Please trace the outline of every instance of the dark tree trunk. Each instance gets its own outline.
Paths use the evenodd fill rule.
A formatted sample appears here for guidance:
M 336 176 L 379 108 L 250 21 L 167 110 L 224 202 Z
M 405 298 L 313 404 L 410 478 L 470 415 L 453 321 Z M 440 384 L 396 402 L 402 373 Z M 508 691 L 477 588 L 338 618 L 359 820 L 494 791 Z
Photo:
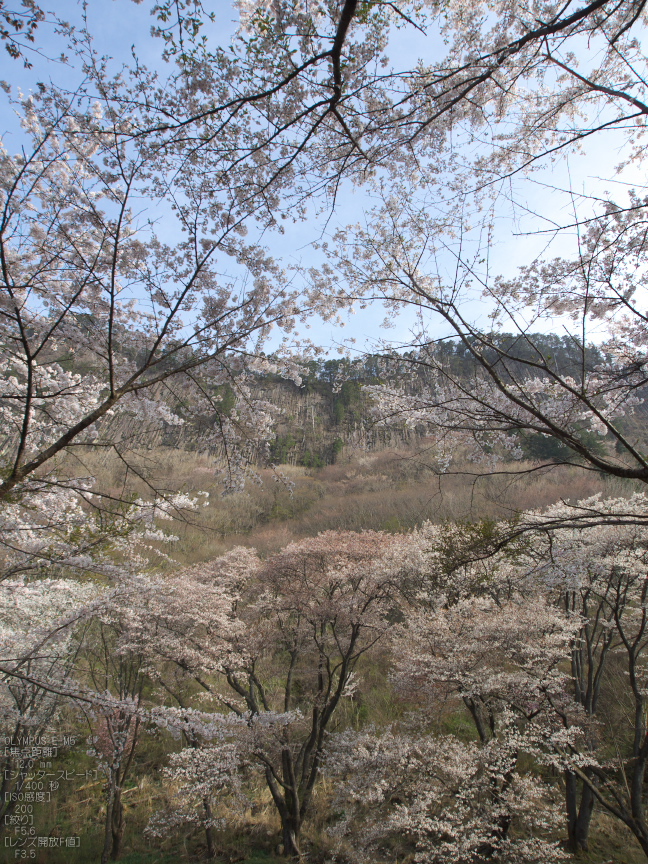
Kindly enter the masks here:
M 636 838 L 647 858 L 648 858 L 648 827 L 643 824 L 638 825 L 635 821 L 633 824 L 629 824 L 628 826 Z
M 203 805 L 206 817 L 208 823 L 205 830 L 208 858 L 213 859 L 216 855 L 216 850 L 214 841 L 213 828 L 211 824 L 212 816 L 212 812 L 209 800 L 206 796 L 203 800 Z
M 282 815 L 282 829 L 284 856 L 294 858 L 300 858 L 301 854 L 298 844 L 299 833 L 301 827 L 295 819 L 288 813 Z
M 104 830 L 104 844 L 101 859 L 101 864 L 108 864 L 109 858 L 111 854 L 112 846 L 112 829 L 113 813 L 115 793 L 113 779 L 111 776 L 108 781 L 106 816 Z
M 568 831 L 568 847 L 571 852 L 587 851 L 590 826 L 595 801 L 595 797 L 590 787 L 584 784 L 580 795 L 580 805 L 578 798 L 578 782 L 576 776 L 573 772 L 565 771 L 567 823 Z
M 267 767 L 265 772 L 268 785 L 281 820 L 283 849 L 283 856 L 298 859 L 302 857 L 299 847 L 299 836 L 304 815 L 305 809 L 300 809 L 298 795 L 286 789 L 282 790 L 276 781 L 271 769 Z
M 111 826 L 112 844 L 110 856 L 112 860 L 117 860 L 121 851 L 121 845 L 125 829 L 124 808 L 121 798 L 121 788 L 116 788 L 115 793 L 111 818 Z

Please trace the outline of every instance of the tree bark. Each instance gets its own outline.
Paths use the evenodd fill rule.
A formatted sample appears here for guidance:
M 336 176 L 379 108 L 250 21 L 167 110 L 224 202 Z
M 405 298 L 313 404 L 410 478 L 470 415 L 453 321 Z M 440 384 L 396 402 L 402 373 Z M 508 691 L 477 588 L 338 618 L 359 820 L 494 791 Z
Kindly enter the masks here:
M 117 860 L 121 851 L 121 845 L 125 828 L 124 809 L 121 799 L 121 788 L 117 787 L 115 791 L 111 817 L 111 826 L 112 844 L 110 856 L 112 860 Z
M 281 814 L 282 822 L 282 831 L 284 852 L 284 856 L 299 859 L 301 854 L 298 844 L 298 839 L 301 827 L 296 819 L 289 814 Z
M 580 805 L 578 801 L 578 783 L 576 775 L 572 772 L 566 770 L 565 775 L 566 790 L 565 795 L 567 815 L 568 839 L 568 847 L 571 852 L 587 851 L 590 826 L 595 800 L 594 795 L 590 787 L 584 784 L 580 796 Z
M 212 812 L 209 800 L 206 796 L 203 800 L 203 805 L 206 817 L 208 823 L 205 830 L 208 857 L 210 860 L 214 858 L 216 854 L 213 832 L 213 828 L 211 824 L 212 816 Z
M 112 826 L 115 790 L 114 782 L 111 776 L 108 781 L 108 788 L 105 824 L 104 844 L 102 852 L 101 864 L 108 864 L 112 849 Z

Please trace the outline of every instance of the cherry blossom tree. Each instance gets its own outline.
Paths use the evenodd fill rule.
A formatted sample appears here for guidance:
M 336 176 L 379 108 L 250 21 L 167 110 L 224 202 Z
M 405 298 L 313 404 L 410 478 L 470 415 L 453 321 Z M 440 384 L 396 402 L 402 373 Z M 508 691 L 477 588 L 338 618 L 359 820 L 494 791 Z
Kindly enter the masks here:
M 1 234 L 6 258 L 2 341 L 6 351 L 2 363 L 7 378 L 2 401 L 3 423 L 9 437 L 2 490 L 3 498 L 68 446 L 106 446 L 95 426 L 119 404 L 146 422 L 182 423 L 165 403 L 145 398 L 145 393 L 173 376 L 200 395 L 195 370 L 208 363 L 212 388 L 203 396 L 209 401 L 214 385 L 233 380 L 225 356 L 241 369 L 253 338 L 294 308 L 294 304 L 267 282 L 273 267 L 261 251 L 227 239 L 233 230 L 226 227 L 221 238 L 201 244 L 200 232 L 172 250 L 135 221 L 130 197 L 155 167 L 144 156 L 113 149 L 101 115 L 114 109 L 97 102 L 84 106 L 89 113 L 73 113 L 58 94 L 42 94 L 24 101 L 20 107 L 34 147 L 30 155 L 4 158 L 7 198 Z M 236 295 L 232 286 L 219 285 L 210 263 L 221 243 L 256 271 L 256 285 Z M 182 336 L 180 315 L 188 314 L 196 308 L 194 327 Z M 265 424 L 260 414 L 254 412 L 240 423 L 255 424 L 262 437 Z M 151 312 L 144 312 L 136 298 L 149 295 Z M 70 370 L 78 362 L 89 366 L 85 375 Z M 166 188 L 160 198 L 174 199 Z M 121 121 L 115 116 L 113 137 Z M 245 399 L 238 410 L 245 413 Z
M 138 63 L 113 75 L 85 32 L 65 31 L 85 77 L 74 92 L 52 85 L 6 97 L 20 124 L 19 145 L 0 151 L 0 373 L 2 567 L 7 591 L 29 598 L 83 572 L 110 578 L 117 587 L 97 628 L 112 628 L 116 646 L 115 681 L 135 676 L 111 695 L 85 694 L 100 720 L 109 792 L 105 858 L 122 831 L 119 794 L 135 750 L 142 714 L 143 669 L 174 701 L 157 712 L 155 721 L 181 731 L 188 746 L 173 759 L 172 777 L 184 777 L 182 814 L 204 826 L 211 855 L 214 799 L 244 762 L 261 772 L 280 816 L 285 853 L 298 856 L 300 830 L 310 811 L 329 727 L 361 659 L 388 631 L 396 584 L 411 595 L 423 587 L 418 569 L 402 565 L 413 544 L 372 534 L 328 534 L 290 546 L 265 564 L 245 550 L 164 580 L 114 566 L 134 525 L 155 533 L 157 519 L 184 506 L 162 488 L 134 506 L 128 489 L 119 501 L 93 481 L 84 454 L 110 451 L 140 483 L 145 481 L 131 452 L 155 429 L 179 426 L 196 414 L 214 419 L 208 441 L 226 454 L 226 489 L 240 488 L 247 466 L 272 436 L 273 407 L 253 400 L 248 382 L 258 370 L 299 378 L 289 355 L 270 361 L 262 353 L 272 326 L 288 331 L 311 308 L 332 316 L 344 305 L 376 299 L 444 320 L 473 363 L 474 374 L 463 377 L 423 332 L 411 362 L 424 381 L 417 391 L 374 389 L 381 420 L 425 424 L 437 435 L 440 471 L 449 469 L 450 449 L 487 464 L 518 459 L 526 436 L 547 436 L 562 445 L 562 462 L 646 483 L 645 447 L 624 425 L 645 388 L 644 200 L 604 201 L 588 221 L 576 213 L 577 254 L 528 264 L 515 278 L 492 279 L 459 249 L 456 278 L 446 285 L 437 270 L 439 248 L 510 178 L 606 129 L 633 128 L 627 158 L 641 161 L 646 115 L 643 2 L 537 3 L 523 9 L 512 3 L 240 3 L 241 29 L 229 47 L 202 38 L 209 15 L 197 1 L 162 2 L 153 7 L 171 73 L 152 72 Z M 535 550 L 458 570 L 446 560 L 428 560 L 437 590 L 410 619 L 396 673 L 401 687 L 453 701 L 471 716 L 478 741 L 469 746 L 450 739 L 374 746 L 402 750 L 407 766 L 424 750 L 428 774 L 405 793 L 410 810 L 380 797 L 390 830 L 405 830 L 423 857 L 497 854 L 514 862 L 559 855 L 545 840 L 524 843 L 508 831 L 517 819 L 526 831 L 549 830 L 525 803 L 551 799 L 550 792 L 517 769 L 524 748 L 566 772 L 570 840 L 582 846 L 593 798 L 629 826 L 646 849 L 643 791 L 645 768 L 643 547 L 629 526 L 645 523 L 645 501 L 592 502 L 527 516 L 490 538 L 477 557 L 485 558 L 525 532 Z M 379 188 L 384 200 L 365 228 L 341 231 L 335 241 L 338 270 L 312 274 L 310 296 L 301 295 L 258 238 L 307 213 L 314 197 L 328 214 L 347 180 Z M 44 659 L 12 629 L 1 668 L 11 722 L 41 728 L 71 684 L 69 647 Z M 600 715 L 596 683 L 613 654 L 626 662 L 635 724 L 616 763 L 602 758 L 587 724 Z M 514 582 L 552 562 L 557 526 L 566 531 L 565 552 L 590 562 L 578 587 L 517 589 Z M 388 59 L 390 37 L 397 26 L 429 29 L 433 51 L 419 63 L 399 67 Z M 565 370 L 532 334 L 560 315 L 567 323 L 577 360 Z M 493 317 L 486 327 L 470 321 L 464 306 L 471 278 L 481 285 Z M 35 639 L 57 647 L 89 613 L 82 597 L 76 611 Z M 0 37 L 12 45 L 21 21 L 0 2 Z M 588 547 L 585 530 L 599 524 L 610 530 L 609 547 Z M 38 5 L 24 3 L 28 34 L 42 21 Z M 613 559 L 614 535 L 625 545 L 621 565 Z M 236 396 L 233 410 L 222 404 L 225 384 Z M 591 351 L 592 328 L 602 331 L 598 352 Z M 633 781 L 629 793 L 620 782 L 625 770 Z
M 260 773 L 268 787 L 281 820 L 285 855 L 298 856 L 300 830 L 310 810 L 328 728 L 340 703 L 352 690 L 357 663 L 387 634 L 401 562 L 390 536 L 367 531 L 361 534 L 329 532 L 290 545 L 262 565 L 249 550 L 236 550 L 210 564 L 185 570 L 151 595 L 145 606 L 136 598 L 130 613 L 137 622 L 134 632 L 152 656 L 172 662 L 230 714 L 194 713 L 180 701 L 170 714 L 161 710 L 160 719 L 192 737 L 190 752 L 178 758 L 178 771 L 207 758 L 214 748 L 223 747 L 231 754 L 235 751 Z M 209 785 L 222 769 L 204 766 L 201 783 Z
M 86 630 L 76 673 L 86 679 L 94 692 L 113 696 L 114 704 L 103 704 L 104 699 L 94 705 L 92 701 L 81 706 L 90 733 L 88 754 L 95 758 L 100 772 L 104 775 L 106 800 L 104 840 L 101 863 L 119 858 L 125 826 L 124 808 L 122 798 L 125 783 L 133 767 L 133 762 L 142 731 L 142 716 L 138 711 L 148 682 L 148 655 L 124 650 L 124 643 L 128 641 L 129 616 L 124 616 L 122 611 L 125 598 L 118 590 L 111 595 Z
M 272 165 L 277 177 L 289 171 L 296 197 L 327 185 L 337 191 L 344 176 L 375 180 L 385 201 L 356 232 L 344 227 L 337 239 L 338 273 L 326 267 L 312 278 L 314 298 L 340 279 L 331 299 L 331 309 L 357 302 L 386 301 L 391 308 L 415 307 L 423 320 L 412 368 L 424 371 L 425 386 L 415 394 L 384 388 L 379 392 L 381 420 L 427 424 L 439 437 L 441 464 L 453 448 L 474 457 L 519 456 L 527 439 L 553 439 L 562 447 L 560 459 L 617 476 L 646 480 L 646 466 L 635 435 L 627 432 L 622 419 L 634 411 L 643 382 L 641 287 L 644 204 L 640 198 L 594 201 L 594 213 L 577 211 L 572 224 L 550 226 L 558 236 L 572 230 L 577 236 L 577 255 L 540 261 L 522 269 L 517 278 L 492 279 L 487 267 L 476 266 L 492 240 L 492 224 L 486 224 L 478 250 L 468 255 L 461 246 L 471 219 L 481 219 L 473 207 L 513 176 L 604 130 L 637 128 L 627 136 L 628 160 L 640 160 L 646 111 L 643 50 L 630 33 L 642 26 L 643 5 L 598 3 L 565 7 L 538 3 L 526 18 L 515 5 L 430 5 L 377 4 L 362 12 L 352 1 L 337 7 L 247 6 L 241 11 L 245 34 L 233 54 L 197 52 L 212 68 L 236 68 L 247 88 L 194 116 L 220 119 L 225 129 L 243 106 L 259 114 L 277 143 L 290 134 L 292 143 Z M 449 48 L 437 64 L 423 57 L 417 69 L 400 69 L 387 59 L 390 28 L 397 22 L 442 33 Z M 426 335 L 437 318 L 448 324 L 475 368 L 472 378 L 460 377 Z M 551 328 L 556 314 L 563 315 L 574 356 L 569 369 L 563 368 L 533 333 Z M 464 309 L 470 280 L 482 288 L 494 321 L 473 323 Z M 443 285 L 438 257 L 445 252 L 457 256 L 456 278 Z M 366 57 L 383 60 L 384 72 L 376 76 Z M 326 165 L 328 176 L 310 173 L 312 165 Z M 597 356 L 589 339 L 593 332 L 602 350 Z M 329 27 L 331 49 L 318 39 Z M 285 69 L 279 61 L 284 50 L 291 54 Z M 514 337 L 501 339 L 502 328 Z M 344 56 L 344 75 L 337 67 Z
M 152 577 L 138 576 L 138 570 L 154 570 L 144 553 L 152 554 L 156 548 L 150 544 L 176 539 L 155 525 L 178 506 L 194 508 L 198 500 L 185 495 L 155 504 L 134 501 L 111 526 L 105 517 L 100 522 L 89 519 L 79 503 L 78 488 L 46 486 L 3 508 L 2 567 L 2 638 L 0 646 L 0 679 L 2 683 L 2 726 L 7 744 L 3 775 L 3 812 L 9 819 L 29 774 L 30 752 L 41 735 L 57 734 L 62 715 L 81 712 L 89 722 L 94 741 L 92 747 L 107 778 L 106 835 L 103 858 L 117 857 L 124 829 L 121 793 L 132 763 L 144 714 L 138 710 L 148 670 L 149 654 L 128 650 L 129 616 L 124 612 L 135 591 L 151 591 Z
M 642 4 L 597 2 L 571 9 L 540 2 L 528 17 L 514 6 L 479 4 L 468 13 L 463 5 L 377 3 L 366 9 L 351 0 L 340 4 L 241 4 L 241 31 L 230 47 L 212 46 L 201 28 L 211 14 L 197 2 L 154 4 L 159 34 L 176 66 L 166 80 L 140 66 L 111 78 L 84 35 L 69 34 L 87 78 L 74 98 L 63 90 L 33 95 L 23 109 L 32 144 L 17 161 L 6 155 L 7 203 L 3 233 L 8 267 L 19 248 L 23 271 L 5 271 L 11 346 L 19 390 L 6 396 L 18 409 L 13 467 L 1 486 L 4 494 L 63 448 L 84 444 L 94 425 L 118 403 L 143 409 L 135 395 L 175 376 L 193 388 L 192 373 L 209 360 L 211 377 L 222 376 L 251 351 L 255 337 L 275 321 L 289 321 L 303 302 L 285 294 L 285 280 L 261 249 L 236 237 L 256 223 L 272 227 L 281 215 L 301 213 L 307 197 L 318 191 L 333 195 L 346 176 L 359 181 L 407 168 L 416 182 L 446 186 L 458 139 L 486 135 L 491 146 L 486 156 L 468 160 L 466 170 L 479 173 L 482 186 L 556 148 L 566 147 L 594 129 L 578 127 L 576 105 L 586 117 L 605 106 L 604 127 L 643 122 L 641 52 L 630 33 L 641 22 Z M 399 24 L 443 35 L 449 47 L 443 59 L 411 69 L 394 67 L 387 59 L 390 30 Z M 151 208 L 174 209 L 184 241 L 175 248 L 149 230 L 141 206 L 130 207 L 144 191 Z M 81 388 L 56 368 L 57 360 L 84 346 L 95 356 L 102 373 Z M 38 303 L 22 309 L 21 290 L 33 297 L 54 296 L 62 274 L 73 278 L 50 312 L 50 325 L 33 325 Z M 254 284 L 236 290 L 218 275 L 222 256 L 231 256 L 249 271 Z M 572 58 L 572 45 L 590 44 L 582 70 Z M 190 333 L 178 321 L 192 308 Z M 57 235 L 56 259 L 43 252 Z M 69 233 L 87 227 L 83 246 Z M 28 201 L 50 201 L 49 217 L 45 203 L 29 212 Z M 39 445 L 37 427 L 51 430 Z M 59 412 L 77 402 L 72 417 Z M 46 422 L 40 399 L 52 409 Z M 147 313 L 140 301 L 151 298 Z
M 122 799 L 124 784 L 134 768 L 135 755 L 145 723 L 163 725 L 150 694 L 156 683 L 169 692 L 164 666 L 170 659 L 186 672 L 220 668 L 229 651 L 224 637 L 236 626 L 229 621 L 232 595 L 223 595 L 222 585 L 211 591 L 204 582 L 191 593 L 181 581 L 137 573 L 113 566 L 109 588 L 101 588 L 94 582 L 69 579 L 5 580 L 1 594 L 5 608 L 0 663 L 3 686 L 3 729 L 17 740 L 50 731 L 63 705 L 75 710 L 90 730 L 89 749 L 105 778 L 106 809 L 102 861 L 119 858 L 125 823 Z M 9 814 L 28 774 L 29 748 L 8 746 L 5 770 L 6 810 Z M 220 572 L 234 573 L 248 567 L 251 556 L 243 550 L 221 560 Z M 183 730 L 195 746 L 197 740 L 193 725 L 184 723 Z M 180 611 L 179 595 L 190 602 Z M 191 645 L 192 634 L 201 638 L 197 645 Z M 196 611 L 208 602 L 202 618 Z
M 233 641 L 241 628 L 233 614 L 241 584 L 248 582 L 260 564 L 254 552 L 239 547 L 218 559 L 173 576 L 128 575 L 108 598 L 97 617 L 102 628 L 108 628 L 115 636 L 100 668 L 109 672 L 115 699 L 107 705 L 89 706 L 101 727 L 110 758 L 102 763 L 112 786 L 114 818 L 110 824 L 107 816 L 104 855 L 111 853 L 110 838 L 114 828 L 124 830 L 119 808 L 123 780 L 131 768 L 138 735 L 144 722 L 183 739 L 186 747 L 171 759 L 168 774 L 180 787 L 170 810 L 158 813 L 151 821 L 150 832 L 155 837 L 184 823 L 204 827 L 209 857 L 215 856 L 214 832 L 219 822 L 213 817 L 214 796 L 220 794 L 226 781 L 234 788 L 241 783 L 237 771 L 244 762 L 223 731 L 223 723 L 191 707 L 197 698 L 196 686 L 209 695 L 212 688 L 212 677 L 238 654 Z M 98 642 L 93 649 L 100 651 L 105 642 Z M 141 699 L 146 685 L 147 699 Z
M 646 533 L 640 518 L 647 508 L 644 494 L 628 499 L 590 499 L 522 515 L 515 544 L 508 537 L 502 553 L 491 550 L 484 560 L 453 569 L 438 528 L 432 526 L 419 532 L 419 542 L 426 537 L 429 563 L 451 565 L 427 586 L 397 640 L 394 680 L 401 692 L 425 704 L 432 717 L 464 706 L 483 746 L 500 739 L 563 773 L 568 844 L 572 850 L 586 849 L 593 807 L 597 803 L 630 829 L 644 850 L 646 745 L 644 675 Z M 510 717 L 516 717 L 515 735 L 511 737 Z M 609 516 L 608 524 L 600 525 L 601 514 Z M 461 549 L 457 560 L 466 562 Z
M 449 471 L 453 452 L 475 463 L 475 473 L 515 469 L 515 461 L 525 457 L 525 441 L 553 439 L 559 447 L 543 464 L 569 464 L 615 477 L 646 482 L 648 474 L 639 438 L 624 425 L 641 403 L 645 382 L 645 325 L 640 306 L 643 284 L 643 206 L 639 201 L 631 213 L 611 206 L 607 215 L 595 220 L 581 243 L 579 256 L 573 260 L 539 261 L 522 270 L 517 278 L 484 282 L 482 287 L 493 314 L 487 328 L 471 323 L 465 308 L 467 296 L 463 279 L 478 279 L 468 262 L 454 284 L 445 285 L 436 273 L 433 219 L 399 199 L 388 201 L 367 228 L 358 228 L 354 236 L 339 233 L 339 271 L 347 288 L 339 289 L 345 297 L 383 298 L 394 308 L 414 304 L 422 316 L 437 316 L 448 324 L 466 361 L 459 369 L 454 352 L 441 350 L 422 336 L 413 355 L 399 361 L 409 367 L 414 382 L 368 388 L 376 400 L 377 422 L 425 426 L 436 440 L 438 471 Z M 551 347 L 542 335 L 556 315 L 563 315 L 572 353 L 569 364 L 552 355 Z M 589 332 L 599 332 L 603 338 L 596 346 L 589 340 Z
M 100 772 L 105 776 L 106 806 L 104 841 L 104 847 L 102 851 L 102 864 L 119 858 L 125 826 L 124 807 L 122 801 L 124 785 L 133 765 L 133 760 L 141 732 L 141 721 L 133 709 L 123 708 L 100 710 L 97 716 L 88 715 L 90 732 L 88 754 L 96 758 Z M 118 695 L 119 700 L 126 700 L 126 690 L 132 689 L 132 682 L 141 678 L 135 664 L 131 663 L 128 670 L 125 663 L 120 663 L 120 669 L 122 686 Z
M 201 826 L 206 832 L 208 858 L 213 858 L 217 854 L 214 836 L 215 830 L 225 827 L 226 819 L 214 817 L 214 811 L 218 806 L 222 811 L 224 803 L 229 812 L 244 811 L 250 802 L 244 792 L 244 771 L 246 767 L 246 758 L 238 742 L 221 733 L 217 744 L 200 743 L 196 734 L 188 733 L 190 746 L 170 755 L 168 766 L 164 770 L 164 775 L 174 789 L 169 807 L 152 815 L 146 830 L 148 835 L 155 838 L 163 837 L 171 830 L 184 826 Z
M 186 112 L 162 113 L 168 135 L 189 134 L 198 148 L 209 148 L 209 135 L 201 142 L 198 128 L 229 136 L 243 115 L 258 127 L 258 136 L 238 153 L 237 171 L 247 171 L 253 163 L 273 180 L 290 176 L 297 200 L 308 190 L 335 193 L 345 176 L 359 180 L 411 172 L 416 180 L 440 187 L 447 185 L 446 167 L 471 173 L 468 187 L 455 183 L 451 190 L 483 189 L 543 157 L 571 147 L 594 132 L 636 123 L 641 130 L 646 114 L 643 69 L 645 58 L 634 37 L 642 25 L 642 2 L 609 3 L 605 0 L 565 6 L 547 1 L 522 8 L 513 3 L 376 3 L 367 8 L 355 0 L 327 3 L 239 2 L 241 31 L 229 46 L 213 45 L 206 32 L 210 14 L 200 3 L 160 3 L 155 8 L 163 20 L 159 32 L 183 74 L 219 84 L 216 99 L 199 96 Z M 398 27 L 416 34 L 419 51 L 391 59 L 389 38 Z M 459 144 L 471 146 L 479 155 L 456 155 Z
M 542 584 L 567 616 L 581 622 L 570 650 L 570 687 L 572 699 L 589 721 L 585 726 L 586 734 L 573 742 L 557 742 L 556 751 L 562 757 L 557 763 L 564 769 L 568 831 L 572 849 L 587 848 L 591 813 L 595 802 L 628 827 L 646 852 L 644 779 L 646 774 L 645 673 L 646 628 L 645 615 L 646 532 L 642 526 L 611 524 L 594 528 L 562 529 L 536 535 L 516 564 L 519 574 Z M 643 514 L 646 504 L 643 494 L 630 501 L 579 501 L 580 508 L 612 512 L 631 503 Z M 576 718 L 557 703 L 554 707 L 566 731 Z M 614 674 L 615 692 L 612 698 L 603 691 L 605 677 Z M 568 508 L 558 504 L 545 515 L 560 518 Z
M 0 38 L 4 43 L 5 49 L 10 56 L 15 59 L 23 58 L 26 67 L 31 65 L 25 54 L 26 49 L 28 50 L 35 41 L 35 32 L 45 17 L 45 11 L 33 0 L 22 0 L 19 8 L 12 4 L 13 8 L 8 8 L 6 2 L 2 0 L 0 4 Z
M 132 99 L 153 81 L 140 68 L 112 79 L 87 42 L 75 37 L 76 59 L 85 64 L 85 80 L 73 95 L 51 84 L 28 96 L 7 94 L 7 104 L 16 114 L 22 150 L 0 153 L 3 195 L 0 240 L 2 279 L 0 287 L 0 421 L 3 432 L 0 498 L 14 514 L 24 501 L 23 515 L 40 493 L 68 498 L 75 489 L 82 504 L 105 511 L 114 523 L 134 493 L 128 486 L 120 498 L 94 484 L 84 455 L 111 451 L 124 467 L 127 481 L 147 482 L 131 452 L 157 429 L 181 425 L 195 413 L 213 418 L 206 446 L 218 447 L 226 458 L 225 487 L 235 488 L 270 437 L 275 408 L 252 399 L 246 381 L 258 371 L 273 370 L 297 379 L 296 367 L 288 360 L 272 363 L 262 356 L 263 343 L 274 324 L 290 329 L 298 309 L 296 292 L 287 288 L 285 276 L 258 243 L 244 241 L 247 218 L 254 220 L 256 200 L 233 201 L 223 184 L 201 189 L 195 171 L 179 168 L 186 157 L 152 132 L 141 139 L 131 134 L 139 123 Z M 239 281 L 223 274 L 224 260 L 232 260 L 243 275 Z M 234 406 L 221 404 L 225 385 L 234 396 Z M 168 490 L 151 488 L 151 497 L 164 496 Z M 44 528 L 35 518 L 33 533 Z M 164 213 L 162 230 L 154 223 Z
M 550 839 L 560 820 L 560 809 L 554 789 L 537 777 L 517 771 L 518 753 L 515 733 L 507 740 L 492 739 L 486 746 L 460 741 L 457 737 L 432 735 L 419 729 L 349 732 L 334 737 L 327 755 L 326 768 L 337 783 L 336 807 L 345 813 L 332 832 L 339 840 L 338 860 L 377 862 L 392 860 L 395 837 L 408 844 L 403 851 L 414 850 L 414 862 L 455 862 L 495 860 L 512 864 L 541 861 L 555 862 L 567 859 L 556 841 Z
M 576 741 L 581 733 L 577 707 L 567 693 L 568 678 L 563 667 L 581 620 L 567 615 L 553 605 L 548 594 L 513 572 L 507 558 L 490 558 L 485 566 L 480 565 L 431 580 L 395 636 L 393 681 L 398 691 L 413 700 L 426 715 L 423 728 L 438 724 L 449 713 L 468 714 L 477 740 L 471 748 L 450 738 L 440 743 L 433 735 L 425 745 L 427 754 L 440 746 L 452 754 L 456 801 L 444 806 L 438 791 L 430 799 L 425 788 L 410 787 L 409 794 L 422 796 L 403 810 L 403 818 L 413 818 L 411 825 L 418 847 L 439 860 L 460 861 L 470 854 L 478 861 L 501 855 L 503 860 L 534 860 L 545 855 L 551 860 L 561 855 L 551 842 L 542 854 L 532 843 L 527 847 L 509 834 L 518 818 L 526 819 L 524 808 L 537 796 L 543 797 L 542 784 L 521 770 L 523 755 L 541 758 L 557 734 L 564 746 L 563 728 L 557 710 L 570 719 L 569 732 Z M 529 784 L 528 796 L 519 812 L 506 803 L 519 784 Z M 437 832 L 443 833 L 448 806 L 458 807 L 453 825 L 447 829 L 452 841 L 438 847 Z M 546 829 L 557 821 L 559 809 L 555 796 L 549 795 L 541 818 L 547 818 Z M 440 770 L 434 757 L 424 770 L 436 778 Z M 420 533 L 429 545 L 437 532 L 429 529 Z M 471 789 L 465 800 L 461 784 Z M 472 817 L 466 808 L 477 808 Z
M 10 825 L 10 818 L 22 793 L 26 791 L 33 762 L 32 754 L 40 739 L 53 733 L 58 737 L 57 726 L 66 695 L 76 691 L 76 662 L 81 642 L 79 629 L 84 627 L 95 603 L 101 602 L 100 591 L 96 585 L 69 579 L 44 579 L 29 583 L 24 578 L 4 581 L 0 587 L 0 715 L 5 742 L 1 780 L 2 802 L 0 809 L 3 830 Z
M 252 751 L 262 770 L 282 821 L 284 854 L 299 855 L 299 833 L 310 808 L 313 790 L 319 774 L 326 733 L 337 707 L 349 689 L 358 661 L 383 637 L 389 627 L 388 610 L 394 606 L 394 579 L 398 565 L 392 562 L 390 537 L 372 532 L 354 533 L 325 532 L 312 539 L 292 544 L 270 559 L 260 572 L 261 596 L 246 611 L 248 662 L 226 672 L 229 685 L 253 717 L 274 711 L 291 719 L 269 725 L 267 734 L 260 723 L 254 727 L 262 732 Z
M 190 514 L 205 505 L 208 495 L 171 494 L 152 502 L 140 499 L 124 504 L 112 513 L 97 505 L 92 480 L 56 481 L 49 478 L 45 483 L 33 482 L 25 494 L 6 503 L 0 512 L 0 581 L 58 575 L 83 577 L 89 574 L 105 578 L 123 578 L 127 570 L 135 571 L 147 568 L 150 558 L 164 561 L 167 556 L 163 549 L 178 539 L 161 525 L 169 522 L 178 514 Z M 118 558 L 127 553 L 128 563 L 118 563 Z

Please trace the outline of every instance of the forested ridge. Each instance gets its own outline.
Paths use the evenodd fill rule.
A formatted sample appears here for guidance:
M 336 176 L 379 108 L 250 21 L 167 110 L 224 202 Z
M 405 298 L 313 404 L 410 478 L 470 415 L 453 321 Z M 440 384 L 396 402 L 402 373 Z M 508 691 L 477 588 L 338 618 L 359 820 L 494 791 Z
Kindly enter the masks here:
M 474 356 L 459 342 L 448 340 L 422 351 L 410 351 L 403 356 L 363 355 L 356 359 L 338 358 L 319 360 L 293 359 L 300 373 L 299 383 L 286 379 L 279 373 L 256 372 L 250 382 L 251 398 L 275 405 L 281 409 L 275 423 L 275 437 L 268 446 L 271 463 L 299 465 L 315 468 L 334 463 L 345 446 L 349 452 L 372 451 L 412 445 L 426 438 L 430 431 L 429 424 L 410 425 L 406 414 L 391 424 L 385 423 L 368 388 L 383 385 L 396 387 L 415 397 L 434 387 L 435 377 L 429 366 L 440 366 L 468 383 L 480 372 Z M 160 396 L 185 423 L 180 427 L 169 423 L 152 434 L 149 444 L 200 450 L 220 417 L 228 418 L 236 404 L 235 392 L 229 384 L 213 387 L 214 404 L 211 410 L 175 398 L 161 389 Z M 578 379 L 583 373 L 583 359 L 580 346 L 567 336 L 532 334 L 533 345 L 511 334 L 499 334 L 494 341 L 514 357 L 507 373 L 512 377 L 529 377 L 531 373 L 523 361 L 542 356 L 557 370 Z M 525 456 L 553 461 L 569 458 L 569 450 L 546 437 L 522 432 L 519 440 Z M 643 410 L 639 407 L 635 416 L 616 421 L 640 441 L 644 434 Z M 604 370 L 609 361 L 596 346 L 587 347 L 586 368 L 588 372 Z M 267 454 L 258 452 L 259 465 Z M 639 398 L 645 399 L 644 390 L 639 388 Z M 491 359 L 498 360 L 494 348 Z M 113 423 L 112 434 L 119 434 Z M 82 366 L 75 357 L 76 369 Z

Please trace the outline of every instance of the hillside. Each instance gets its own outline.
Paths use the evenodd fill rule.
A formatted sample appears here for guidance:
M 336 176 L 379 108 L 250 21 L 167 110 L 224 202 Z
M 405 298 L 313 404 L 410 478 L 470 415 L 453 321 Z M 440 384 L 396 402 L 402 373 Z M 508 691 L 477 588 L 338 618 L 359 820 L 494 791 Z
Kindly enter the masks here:
M 268 403 L 276 409 L 275 436 L 266 453 L 259 453 L 259 463 L 319 468 L 336 463 L 343 452 L 351 459 L 361 453 L 376 453 L 388 450 L 413 450 L 430 447 L 430 430 L 423 425 L 413 427 L 405 422 L 380 423 L 371 394 L 364 389 L 369 385 L 383 385 L 410 395 L 420 395 L 434 390 L 438 372 L 468 386 L 480 372 L 475 359 L 461 342 L 449 341 L 435 344 L 424 353 L 391 356 L 367 355 L 358 359 L 296 360 L 303 374 L 300 387 L 277 374 L 255 373 L 248 384 L 250 399 Z M 220 385 L 211 394 L 218 410 L 206 411 L 174 392 L 160 388 L 155 397 L 167 402 L 185 421 L 183 426 L 167 426 L 150 435 L 146 444 L 220 454 L 220 445 L 213 446 L 211 432 L 221 417 L 230 417 L 236 402 L 232 387 Z M 594 346 L 582 354 L 579 347 L 567 338 L 548 334 L 532 334 L 534 350 L 540 351 L 549 369 L 578 381 L 583 371 L 608 374 L 608 360 Z M 502 334 L 492 341 L 515 358 L 509 362 L 504 376 L 514 374 L 521 379 L 537 374 L 542 378 L 547 374 L 527 364 L 535 359 L 528 345 L 509 334 Z M 518 444 L 527 460 L 560 461 L 570 457 L 569 450 L 556 441 L 538 434 L 518 433 Z M 619 429 L 642 448 L 648 446 L 646 393 L 644 387 L 635 394 L 641 401 L 632 414 L 616 420 Z M 110 436 L 137 437 L 137 423 L 122 419 L 110 423 Z M 595 434 L 583 432 L 593 446 L 606 446 Z

